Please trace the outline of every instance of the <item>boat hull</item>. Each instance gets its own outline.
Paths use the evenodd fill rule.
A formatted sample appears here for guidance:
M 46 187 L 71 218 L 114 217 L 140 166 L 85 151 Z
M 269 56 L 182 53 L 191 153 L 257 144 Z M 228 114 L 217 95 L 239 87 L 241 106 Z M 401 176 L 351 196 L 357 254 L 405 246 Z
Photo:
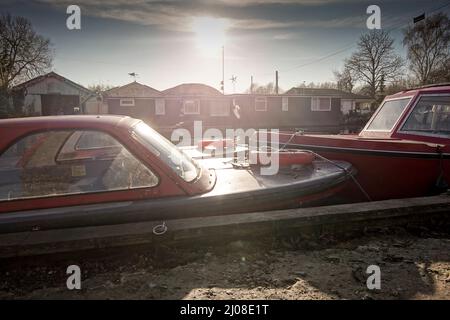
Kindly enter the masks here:
M 447 146 L 441 146 L 419 142 L 396 140 L 367 141 L 356 138 L 343 138 L 327 136 L 304 136 L 298 135 L 289 141 L 285 147 L 311 150 L 328 159 L 350 162 L 358 172 L 357 180 L 372 200 L 380 200 L 426 196 L 439 193 L 446 189 L 445 181 L 450 182 L 450 157 Z M 357 189 L 355 184 L 349 185 L 339 193 L 347 201 L 367 201 L 367 197 Z M 280 137 L 280 142 L 288 142 L 288 137 Z
M 356 174 L 352 166 L 346 162 L 340 164 L 346 171 L 325 162 L 316 162 L 314 166 L 293 176 L 286 176 L 282 173 L 272 177 L 264 177 L 254 173 L 249 173 L 245 170 L 228 169 L 228 165 L 215 169 L 217 176 L 217 182 L 212 191 L 201 195 L 190 197 L 169 197 L 157 199 L 134 201 L 126 201 L 110 203 L 24 211 L 0 214 L 0 233 L 7 233 L 29 231 L 118 224 L 145 221 L 153 221 L 158 222 L 172 219 L 230 214 L 291 208 L 312 204 L 330 197 L 342 189 L 349 179 L 349 173 Z

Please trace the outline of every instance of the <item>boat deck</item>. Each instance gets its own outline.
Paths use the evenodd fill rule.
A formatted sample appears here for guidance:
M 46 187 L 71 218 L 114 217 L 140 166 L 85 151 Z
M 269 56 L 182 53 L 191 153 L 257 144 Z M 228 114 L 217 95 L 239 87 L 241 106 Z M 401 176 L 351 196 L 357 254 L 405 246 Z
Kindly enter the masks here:
M 200 160 L 203 165 L 208 168 L 214 168 L 218 182 L 212 191 L 201 195 L 201 197 L 206 197 L 224 194 L 246 192 L 281 187 L 290 187 L 295 184 L 300 188 L 305 188 L 316 183 L 318 181 L 323 180 L 324 182 L 333 180 L 340 176 L 345 176 L 344 167 L 348 172 L 352 171 L 352 167 L 348 162 L 336 161 L 336 165 L 323 161 L 316 161 L 310 165 L 300 167 L 296 170 L 289 168 L 280 168 L 277 175 L 269 175 L 261 174 L 261 167 L 244 167 L 240 170 L 235 170 L 232 164 L 233 158 L 209 158 L 211 159 Z

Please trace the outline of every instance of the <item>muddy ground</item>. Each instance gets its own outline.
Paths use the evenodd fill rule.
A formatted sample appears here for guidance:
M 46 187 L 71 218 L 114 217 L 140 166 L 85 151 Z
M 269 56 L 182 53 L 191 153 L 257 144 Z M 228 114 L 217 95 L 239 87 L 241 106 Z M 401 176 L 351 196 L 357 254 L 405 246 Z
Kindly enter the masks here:
M 0 260 L 0 299 L 198 299 L 450 299 L 450 234 L 425 231 L 413 233 L 405 229 L 378 230 L 375 234 L 364 234 L 356 238 L 338 241 L 331 238 L 305 241 L 294 237 L 248 241 L 234 241 L 220 246 L 194 245 L 189 248 L 150 247 L 132 247 L 100 252 L 15 260 Z M 80 265 L 82 272 L 82 290 L 69 291 L 66 287 L 66 267 L 71 264 Z M 381 290 L 368 290 L 366 284 L 366 270 L 369 265 L 378 265 L 381 270 Z

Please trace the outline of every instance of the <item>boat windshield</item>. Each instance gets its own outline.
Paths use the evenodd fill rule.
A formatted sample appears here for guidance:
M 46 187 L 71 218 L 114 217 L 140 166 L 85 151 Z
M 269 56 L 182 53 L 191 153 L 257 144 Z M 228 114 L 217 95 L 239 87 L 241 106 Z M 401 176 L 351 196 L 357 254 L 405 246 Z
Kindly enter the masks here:
M 397 121 L 403 112 L 405 108 L 410 100 L 410 98 L 403 98 L 405 99 L 388 100 L 383 103 L 376 115 L 369 125 L 366 130 L 373 131 L 391 131 Z
M 447 138 L 450 137 L 450 95 L 438 95 L 436 96 L 422 96 L 409 116 L 402 129 L 402 131 L 409 132 L 430 134 L 437 135 Z
M 152 153 L 161 158 L 163 162 L 167 163 L 181 178 L 188 182 L 190 182 L 197 178 L 200 173 L 200 166 L 191 158 L 165 138 L 153 129 L 143 122 L 141 122 L 134 126 L 132 132 Z

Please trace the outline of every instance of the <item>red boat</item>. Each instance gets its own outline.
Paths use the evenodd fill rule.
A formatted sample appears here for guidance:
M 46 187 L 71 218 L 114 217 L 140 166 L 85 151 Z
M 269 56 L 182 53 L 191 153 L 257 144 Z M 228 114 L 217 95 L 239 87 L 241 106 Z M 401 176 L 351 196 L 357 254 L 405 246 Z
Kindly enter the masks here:
M 357 169 L 358 173 L 357 179 L 363 190 L 356 188 L 355 184 L 348 184 L 342 194 L 348 201 L 377 200 L 431 195 L 446 190 L 450 181 L 450 85 L 436 85 L 401 92 L 386 97 L 364 128 L 358 135 L 312 135 L 289 132 L 280 133 L 279 137 L 281 148 L 294 148 L 311 150 L 329 159 L 348 161 Z
M 306 165 L 295 168 L 286 167 L 275 175 L 262 175 L 258 167 L 248 166 L 235 166 L 233 159 L 219 158 L 193 159 L 140 120 L 117 116 L 57 116 L 0 120 L 0 233 L 127 223 L 142 221 L 159 221 L 197 216 L 218 215 L 286 208 L 308 205 L 332 196 L 344 186 L 354 171 L 349 163 L 332 164 L 318 159 L 312 159 Z M 219 147 L 227 144 L 215 142 Z

